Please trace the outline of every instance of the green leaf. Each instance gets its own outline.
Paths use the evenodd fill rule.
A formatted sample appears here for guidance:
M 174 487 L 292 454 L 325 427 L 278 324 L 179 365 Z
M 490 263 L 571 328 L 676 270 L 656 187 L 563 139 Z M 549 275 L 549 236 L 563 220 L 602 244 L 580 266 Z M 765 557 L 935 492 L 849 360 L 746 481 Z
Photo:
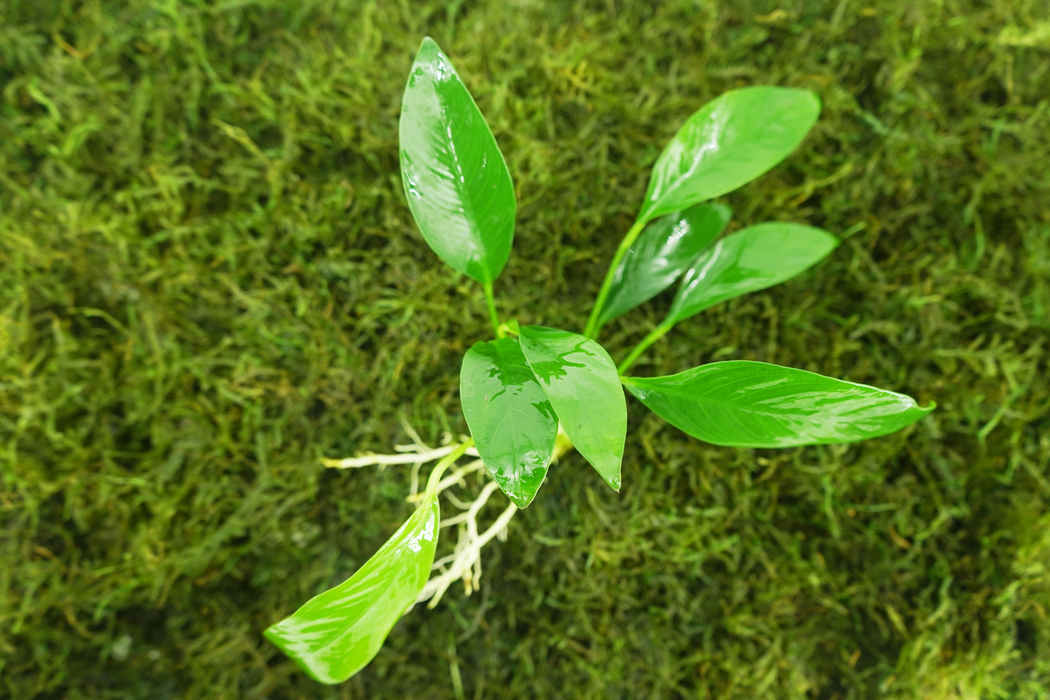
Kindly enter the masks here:
M 578 451 L 616 491 L 620 489 L 620 471 L 627 426 L 626 402 L 613 361 L 599 344 L 575 333 L 538 326 L 525 326 L 520 329 L 519 340 L 526 359 L 555 410 L 564 430 Z
M 804 225 L 779 222 L 769 222 L 745 228 L 722 239 L 695 260 L 683 279 L 664 325 L 672 325 L 721 302 L 786 281 L 821 260 L 836 248 L 839 240 L 824 230 Z
M 656 414 L 693 437 L 718 445 L 761 448 L 779 448 L 803 445 L 853 442 L 892 433 L 920 419 L 935 407 L 921 408 L 909 396 L 868 386 L 834 379 L 806 371 L 765 363 L 746 361 L 729 361 L 708 364 L 671 376 L 648 378 L 631 377 L 623 379 L 628 390 Z
M 812 91 L 788 88 L 761 86 L 728 91 L 705 105 L 690 117 L 669 143 L 654 165 L 648 189 L 638 219 L 644 221 L 683 209 L 734 190 L 766 172 L 790 154 L 801 142 L 817 120 L 820 110 L 820 100 Z
M 410 209 L 427 243 L 449 265 L 479 282 L 490 283 L 498 277 L 508 259 L 512 244 L 516 211 L 515 193 L 508 169 L 494 137 L 475 103 L 450 62 L 430 37 L 424 39 L 412 67 L 403 98 L 400 126 L 400 160 L 403 184 Z
M 524 508 L 530 504 L 545 478 L 552 455 L 557 433 L 557 416 L 528 364 L 517 339 L 505 338 L 494 341 L 477 343 L 467 352 L 463 360 L 460 381 L 461 401 L 465 417 L 478 451 L 486 467 L 505 494 L 519 507 Z
M 370 662 L 378 652 L 394 624 L 414 602 L 430 576 L 438 537 L 440 514 L 436 495 L 424 500 L 413 514 L 375 554 L 347 581 L 309 600 L 291 616 L 269 627 L 264 634 L 310 676 L 321 683 L 334 684 L 343 682 Z
M 699 254 L 715 240 L 725 227 L 732 215 L 732 210 L 727 206 L 719 204 L 703 204 L 662 217 L 648 226 L 632 246 L 617 269 L 600 318 L 602 324 L 627 312 L 655 296 L 673 283 Z

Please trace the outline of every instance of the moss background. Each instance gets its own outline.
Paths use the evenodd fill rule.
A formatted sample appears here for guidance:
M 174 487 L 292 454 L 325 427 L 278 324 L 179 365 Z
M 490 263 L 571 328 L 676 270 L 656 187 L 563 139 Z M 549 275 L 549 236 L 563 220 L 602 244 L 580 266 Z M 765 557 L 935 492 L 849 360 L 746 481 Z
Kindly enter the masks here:
M 0 696 L 14 698 L 1050 698 L 1050 372 L 1050 7 L 1042 0 L 683 0 L 678 2 L 521 0 L 0 0 Z M 464 350 L 490 333 L 478 286 L 444 267 L 416 232 L 401 192 L 396 147 L 400 97 L 414 53 L 424 33 L 441 43 L 477 99 L 507 157 L 520 202 L 514 255 L 496 288 L 503 316 L 579 330 L 615 245 L 632 220 L 656 155 L 688 115 L 722 90 L 750 84 L 798 85 L 821 93 L 823 118 L 799 151 L 768 175 L 723 199 L 736 209 L 733 227 L 778 218 L 822 226 L 848 239 L 825 263 L 792 282 L 711 309 L 647 352 L 638 373 L 673 373 L 717 358 L 766 360 L 906 392 L 939 410 L 905 432 L 852 446 L 771 451 L 714 448 L 680 434 L 632 400 L 623 492 L 615 495 L 575 453 L 556 466 L 534 504 L 512 522 L 509 542 L 485 550 L 483 589 L 469 598 L 454 587 L 436 611 L 414 611 L 399 623 L 373 664 L 342 687 L 317 686 L 260 636 L 264 628 L 358 568 L 407 515 L 407 470 L 327 472 L 318 460 L 406 443 L 405 419 L 430 443 L 466 429 L 458 404 L 458 366 Z M 617 359 L 663 317 L 669 295 L 609 326 L 603 338 Z

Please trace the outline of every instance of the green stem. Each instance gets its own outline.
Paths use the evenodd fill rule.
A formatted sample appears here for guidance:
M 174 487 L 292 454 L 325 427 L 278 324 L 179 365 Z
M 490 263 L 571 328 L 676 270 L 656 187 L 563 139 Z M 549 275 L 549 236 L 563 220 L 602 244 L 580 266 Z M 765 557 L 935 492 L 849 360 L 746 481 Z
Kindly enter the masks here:
M 637 360 L 646 349 L 666 334 L 674 325 L 664 323 L 657 327 L 644 338 L 631 352 L 619 366 L 617 370 L 619 375 L 624 375 Z
M 500 330 L 500 324 L 495 304 L 494 292 L 492 283 L 488 282 L 483 284 L 489 314 L 493 329 L 496 338 L 501 338 L 505 336 Z
M 430 474 L 428 480 L 426 487 L 427 498 L 433 495 L 436 490 L 441 477 L 447 468 L 463 455 L 474 443 L 473 438 L 469 438 L 458 446 L 449 454 L 438 462 Z
M 599 320 L 602 309 L 608 296 L 615 273 L 630 247 L 640 234 L 645 225 L 646 221 L 638 220 L 629 230 L 621 242 L 611 262 L 589 318 L 584 334 L 588 338 L 595 339 L 603 324 Z

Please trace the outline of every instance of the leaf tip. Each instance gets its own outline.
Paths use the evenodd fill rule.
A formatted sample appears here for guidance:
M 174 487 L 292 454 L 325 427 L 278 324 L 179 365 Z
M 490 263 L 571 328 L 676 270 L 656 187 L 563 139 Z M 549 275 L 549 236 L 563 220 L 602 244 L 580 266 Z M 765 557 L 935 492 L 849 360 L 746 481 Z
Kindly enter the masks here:
M 421 42 L 415 60 L 417 63 L 422 62 L 430 62 L 442 58 L 444 54 L 439 45 L 429 36 L 425 36 Z
M 317 682 L 328 685 L 333 685 L 343 682 L 347 678 L 338 678 L 317 664 L 307 655 L 299 653 L 290 643 L 289 634 L 281 627 L 289 622 L 291 618 L 285 618 L 263 630 L 263 637 L 273 644 L 294 662 L 304 673 Z
M 266 628 L 263 632 L 263 636 L 270 642 L 279 647 L 280 648 L 279 639 L 275 633 L 274 630 L 278 623 L 276 623 Z
M 823 106 L 821 96 L 815 91 L 807 88 L 806 92 L 810 98 L 815 108 L 816 115 L 819 116 Z
M 520 509 L 526 509 L 533 501 L 538 490 L 538 489 L 528 496 L 524 496 L 517 494 L 513 494 L 503 491 L 509 500 Z M 501 484 L 500 488 L 503 490 Z

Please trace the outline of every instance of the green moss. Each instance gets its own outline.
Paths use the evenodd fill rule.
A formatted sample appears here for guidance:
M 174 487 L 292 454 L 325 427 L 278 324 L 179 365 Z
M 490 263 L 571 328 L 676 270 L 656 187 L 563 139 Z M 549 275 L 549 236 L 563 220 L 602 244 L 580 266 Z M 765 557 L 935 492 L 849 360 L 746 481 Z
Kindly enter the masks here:
M 12 698 L 453 698 L 459 676 L 466 697 L 1046 698 L 1050 677 L 1050 451 L 1047 334 L 1050 324 L 1050 134 L 1047 6 L 1038 0 L 918 2 L 543 2 L 409 3 L 332 0 L 12 2 L 0 3 L 0 582 L 0 690 Z M 451 55 L 504 149 L 521 201 L 514 255 L 496 286 L 502 316 L 579 330 L 618 239 L 630 224 L 653 159 L 684 119 L 707 99 L 740 84 L 781 84 L 817 89 L 825 105 L 821 121 L 802 149 L 770 174 L 724 199 L 736 209 L 735 226 L 779 217 L 852 234 L 824 265 L 792 282 L 715 308 L 678 329 L 643 358 L 639 373 L 672 373 L 715 358 L 771 361 L 906 392 L 941 407 L 912 430 L 853 446 L 768 452 L 713 448 L 686 437 L 633 403 L 621 495 L 613 494 L 576 454 L 560 461 L 532 506 L 513 521 L 509 545 L 486 549 L 481 593 L 450 592 L 436 611 L 415 611 L 401 621 L 372 665 L 340 689 L 316 686 L 263 639 L 260 631 L 357 568 L 406 517 L 407 470 L 325 472 L 318 459 L 404 443 L 403 417 L 429 441 L 463 430 L 455 370 L 466 347 L 491 333 L 479 287 L 449 272 L 419 239 L 400 191 L 396 130 L 401 91 L 416 47 L 427 32 Z M 667 296 L 609 325 L 603 338 L 617 359 L 663 317 Z

